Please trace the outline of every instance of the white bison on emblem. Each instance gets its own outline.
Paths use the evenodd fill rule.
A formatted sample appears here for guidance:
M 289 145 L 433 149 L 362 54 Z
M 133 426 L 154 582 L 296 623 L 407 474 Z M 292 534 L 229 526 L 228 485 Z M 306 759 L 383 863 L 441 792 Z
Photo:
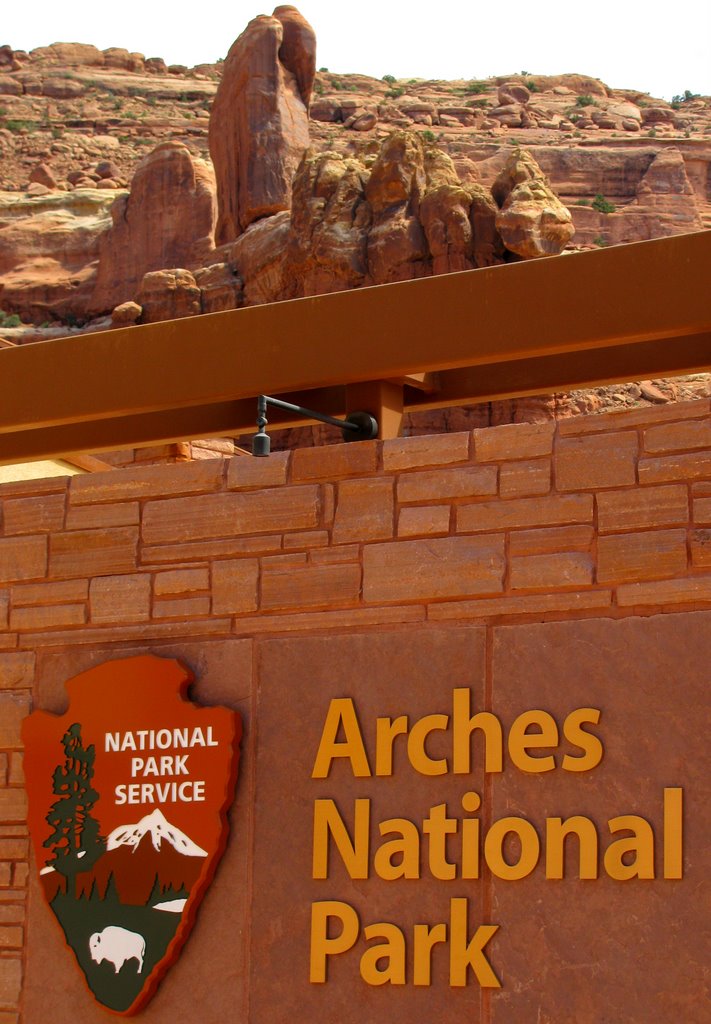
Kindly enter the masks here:
M 100 932 L 96 932 L 91 935 L 89 941 L 89 947 L 92 960 L 99 964 L 105 960 L 113 964 L 115 972 L 117 975 L 127 960 L 134 959 L 138 960 L 137 973 L 141 973 L 143 969 L 143 960 L 145 953 L 145 940 L 141 935 L 118 926 L 107 926 Z

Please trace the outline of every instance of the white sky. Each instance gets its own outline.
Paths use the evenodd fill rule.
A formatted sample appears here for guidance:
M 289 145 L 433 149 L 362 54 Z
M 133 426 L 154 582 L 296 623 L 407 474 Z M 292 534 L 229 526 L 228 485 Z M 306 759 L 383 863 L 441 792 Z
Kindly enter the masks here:
M 337 73 L 357 72 L 378 77 L 389 74 L 404 78 L 469 79 L 524 71 L 542 74 L 575 72 L 592 75 L 617 88 L 635 88 L 666 99 L 685 90 L 711 95 L 711 0 L 688 0 L 679 7 L 605 0 L 585 4 L 575 0 L 435 0 L 360 0 L 352 5 L 334 0 L 302 0 L 295 4 L 315 29 L 318 42 L 317 64 Z M 182 0 L 123 0 L 115 6 L 90 0 L 36 0 L 32 3 L 3 3 L 0 43 L 27 50 L 56 41 L 88 42 L 102 49 L 115 45 L 190 66 L 223 57 L 252 16 L 273 11 L 273 5 L 260 5 L 259 0 L 214 0 L 204 6 Z

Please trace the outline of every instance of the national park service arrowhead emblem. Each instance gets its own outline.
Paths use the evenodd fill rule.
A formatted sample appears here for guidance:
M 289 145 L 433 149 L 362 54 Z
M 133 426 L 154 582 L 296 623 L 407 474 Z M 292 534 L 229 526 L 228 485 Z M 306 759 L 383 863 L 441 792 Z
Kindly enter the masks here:
M 199 707 L 185 698 L 192 674 L 178 661 L 148 656 L 109 661 L 79 675 L 66 683 L 71 706 L 63 716 L 36 710 L 24 721 L 25 767 L 29 804 L 29 822 L 42 888 L 95 998 L 108 1009 L 123 1015 L 133 1015 L 146 1004 L 189 935 L 198 908 L 225 847 L 228 833 L 227 811 L 234 797 L 242 723 L 238 713 L 222 707 Z

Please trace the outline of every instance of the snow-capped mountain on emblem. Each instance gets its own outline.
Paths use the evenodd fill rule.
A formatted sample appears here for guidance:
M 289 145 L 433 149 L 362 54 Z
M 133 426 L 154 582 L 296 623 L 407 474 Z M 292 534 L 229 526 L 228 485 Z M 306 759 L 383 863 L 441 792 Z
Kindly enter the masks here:
M 127 1016 L 143 1008 L 189 935 L 198 908 L 227 842 L 227 813 L 236 784 L 241 728 L 240 716 L 229 708 L 199 706 L 186 699 L 192 676 L 180 662 L 149 656 L 108 661 L 67 682 L 70 709 L 62 716 L 36 710 L 23 723 L 30 825 L 42 889 L 94 997 L 105 1007 Z
M 150 835 L 153 847 L 156 851 L 160 851 L 164 839 L 179 853 L 191 857 L 207 857 L 207 852 L 197 845 L 183 832 L 168 822 L 159 808 L 136 823 L 117 827 L 107 836 L 106 845 L 106 850 L 110 851 L 120 846 L 125 845 L 137 848 L 146 834 Z

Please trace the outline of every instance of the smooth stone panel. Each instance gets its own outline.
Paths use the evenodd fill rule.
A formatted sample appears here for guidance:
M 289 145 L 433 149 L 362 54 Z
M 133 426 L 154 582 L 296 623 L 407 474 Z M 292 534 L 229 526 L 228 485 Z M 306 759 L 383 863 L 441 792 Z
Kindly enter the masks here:
M 349 879 L 338 853 L 332 851 L 330 878 L 312 881 L 313 802 L 318 798 L 333 798 L 344 817 L 352 821 L 354 797 L 371 798 L 371 848 L 379 846 L 378 822 L 391 817 L 405 817 L 420 827 L 431 806 L 446 801 L 450 815 L 461 816 L 461 795 L 471 789 L 482 793 L 482 771 L 466 776 L 425 777 L 411 769 L 403 743 L 396 741 L 393 776 L 355 779 L 346 760 L 335 763 L 328 779 L 315 780 L 310 777 L 331 697 L 353 697 L 370 760 L 374 764 L 375 718 L 408 714 L 410 725 L 425 714 L 451 715 L 453 687 L 472 687 L 472 709 L 482 710 L 485 666 L 485 630 L 474 628 L 426 629 L 265 641 L 261 646 L 258 703 L 257 772 L 252 926 L 250 1021 L 273 1024 L 289 1021 L 319 1021 L 346 1024 L 390 1024 L 419 1021 L 445 1024 L 481 1021 L 481 991 L 475 981 L 458 990 L 449 986 L 449 947 L 435 947 L 432 986 L 414 987 L 409 959 L 406 985 L 369 986 L 360 978 L 358 961 L 369 944 L 361 938 L 352 951 L 332 958 L 326 984 L 309 983 L 309 948 L 311 903 L 331 899 L 351 904 L 358 912 L 362 926 L 382 921 L 396 924 L 405 931 L 408 958 L 412 956 L 412 925 L 448 922 L 450 898 L 468 896 L 471 929 L 482 922 L 482 882 L 436 880 L 428 871 L 426 842 L 421 849 L 422 878 L 385 881 L 372 872 L 367 881 Z M 432 733 L 426 748 L 432 758 L 451 756 L 451 733 Z M 450 859 L 457 860 L 457 842 L 453 836 L 449 847 Z
M 510 765 L 493 781 L 493 820 L 513 814 L 532 821 L 544 846 L 546 816 L 586 815 L 597 825 L 603 851 L 612 839 L 607 822 L 616 815 L 637 814 L 652 822 L 657 848 L 655 880 L 612 880 L 603 871 L 598 879 L 579 880 L 576 839 L 569 840 L 569 876 L 559 881 L 545 879 L 542 863 L 523 881 L 493 881 L 492 919 L 501 925 L 495 954 L 504 987 L 491 996 L 492 1024 L 508 1024 L 512 1021 L 641 1024 L 657 1020 L 710 1022 L 709 993 L 711 862 L 708 838 L 711 833 L 711 778 L 709 774 L 711 613 L 701 612 L 619 620 L 606 619 L 497 627 L 493 634 L 493 706 L 507 725 L 524 710 L 539 708 L 550 712 L 559 724 L 572 709 L 588 706 L 602 710 L 600 725 L 591 728 L 603 739 L 604 756 L 598 768 L 577 775 L 558 768 L 548 773 L 527 775 Z M 663 788 L 684 787 L 684 877 L 678 881 L 661 878 Z M 574 750 L 565 741 L 560 749 Z

